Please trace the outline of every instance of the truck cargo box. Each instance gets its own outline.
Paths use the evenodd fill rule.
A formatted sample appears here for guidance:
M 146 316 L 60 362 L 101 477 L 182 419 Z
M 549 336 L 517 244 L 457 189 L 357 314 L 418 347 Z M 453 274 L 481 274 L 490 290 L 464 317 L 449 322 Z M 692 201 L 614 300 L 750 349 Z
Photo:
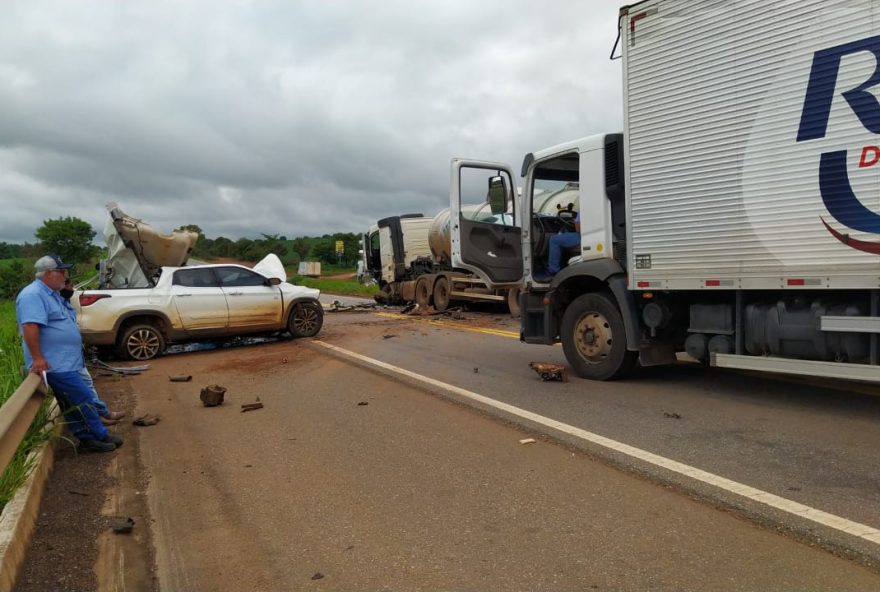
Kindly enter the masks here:
M 732 1 L 648 0 L 621 10 L 625 107 L 624 111 L 628 228 L 628 269 L 631 289 L 741 289 L 876 288 L 880 282 L 880 105 L 875 97 L 880 69 L 880 0 L 830 2 L 826 0 Z

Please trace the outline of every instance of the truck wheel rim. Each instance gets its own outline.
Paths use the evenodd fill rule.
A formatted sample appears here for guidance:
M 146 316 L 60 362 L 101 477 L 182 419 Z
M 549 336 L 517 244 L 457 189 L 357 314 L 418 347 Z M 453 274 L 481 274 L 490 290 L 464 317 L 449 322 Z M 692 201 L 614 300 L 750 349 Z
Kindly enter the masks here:
M 148 359 L 153 357 L 158 353 L 159 345 L 159 337 L 151 331 L 146 329 L 141 329 L 132 334 L 128 340 L 128 351 L 133 358 L 138 359 Z
M 612 351 L 613 341 L 613 335 L 607 319 L 602 315 L 596 312 L 590 312 L 583 315 L 578 322 L 575 331 L 575 343 L 580 356 L 591 363 L 599 363 L 605 360 Z

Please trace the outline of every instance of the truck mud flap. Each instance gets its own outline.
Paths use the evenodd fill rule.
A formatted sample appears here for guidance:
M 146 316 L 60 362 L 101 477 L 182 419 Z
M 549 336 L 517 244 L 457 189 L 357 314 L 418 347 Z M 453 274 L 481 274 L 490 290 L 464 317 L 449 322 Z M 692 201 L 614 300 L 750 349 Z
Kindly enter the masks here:
M 634 351 L 641 351 L 640 345 L 641 339 L 639 333 L 639 314 L 635 303 L 635 299 L 632 291 L 627 288 L 627 284 L 626 277 L 622 275 L 607 278 L 607 282 L 612 291 L 618 304 L 624 324 L 627 341 L 627 350 Z
M 540 344 L 553 345 L 557 340 L 558 330 L 556 318 L 552 313 L 551 307 L 542 303 L 547 292 L 540 292 L 522 291 L 519 300 L 521 315 L 521 341 L 531 344 Z

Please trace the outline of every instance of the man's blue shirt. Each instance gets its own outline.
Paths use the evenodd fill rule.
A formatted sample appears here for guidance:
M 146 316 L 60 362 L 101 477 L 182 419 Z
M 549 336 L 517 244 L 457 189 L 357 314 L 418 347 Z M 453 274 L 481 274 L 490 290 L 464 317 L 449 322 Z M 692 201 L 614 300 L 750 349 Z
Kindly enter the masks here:
M 80 332 L 76 322 L 76 314 L 73 308 L 61 295 L 50 288 L 41 279 L 37 279 L 21 291 L 16 299 L 16 311 L 19 327 L 19 333 L 23 335 L 22 324 L 33 323 L 40 326 L 40 349 L 49 366 L 48 372 L 63 372 L 78 371 L 84 364 L 82 353 L 82 341 Z M 26 365 L 29 369 L 34 362 L 26 343 L 22 343 Z

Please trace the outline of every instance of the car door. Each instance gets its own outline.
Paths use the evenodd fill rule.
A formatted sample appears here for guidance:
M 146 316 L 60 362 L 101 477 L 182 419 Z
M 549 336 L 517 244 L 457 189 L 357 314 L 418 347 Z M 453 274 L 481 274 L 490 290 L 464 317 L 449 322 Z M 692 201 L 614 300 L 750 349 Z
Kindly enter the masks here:
M 520 285 L 523 276 L 522 231 L 517 222 L 520 217 L 516 211 L 516 178 L 510 166 L 498 163 L 459 159 L 453 159 L 452 164 L 450 194 L 450 221 L 451 255 L 453 266 L 475 272 L 490 288 Z
M 213 268 L 218 276 L 228 304 L 230 329 L 279 328 L 282 322 L 283 304 L 280 288 L 276 285 L 270 285 L 268 278 L 242 266 L 224 266 Z
M 227 326 L 228 320 L 228 312 L 226 298 L 212 269 L 208 268 L 183 268 L 175 271 L 172 280 L 172 296 L 184 328 L 188 333 L 194 333 L 224 330 Z

